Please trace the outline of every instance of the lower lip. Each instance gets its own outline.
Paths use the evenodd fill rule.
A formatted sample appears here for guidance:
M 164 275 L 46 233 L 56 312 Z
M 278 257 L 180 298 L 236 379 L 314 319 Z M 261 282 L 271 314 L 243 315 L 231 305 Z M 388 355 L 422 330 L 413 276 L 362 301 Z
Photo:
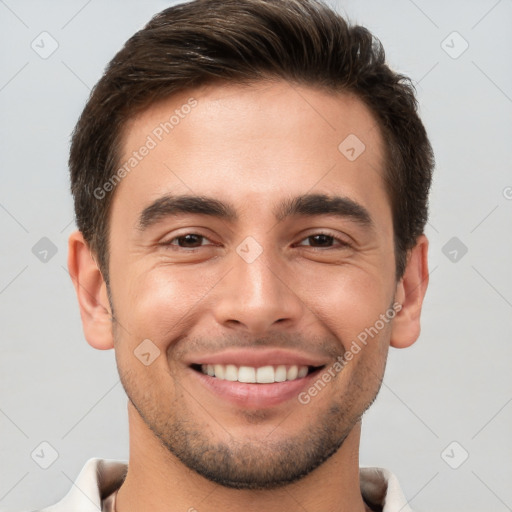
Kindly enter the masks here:
M 275 406 L 297 397 L 302 390 L 310 386 L 322 369 L 322 367 L 309 374 L 305 377 L 290 381 L 279 382 L 266 384 L 247 383 L 243 383 L 236 381 L 231 381 L 215 378 L 192 369 L 190 369 L 195 376 L 199 379 L 200 383 L 217 396 L 240 407 L 251 408 L 265 408 Z

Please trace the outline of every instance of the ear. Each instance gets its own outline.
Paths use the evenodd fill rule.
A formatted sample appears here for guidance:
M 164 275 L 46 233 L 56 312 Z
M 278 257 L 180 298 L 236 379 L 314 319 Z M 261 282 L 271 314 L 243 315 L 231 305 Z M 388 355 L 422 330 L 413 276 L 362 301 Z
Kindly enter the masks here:
M 429 279 L 428 266 L 428 239 L 422 234 L 417 240 L 416 245 L 410 250 L 406 267 L 404 274 L 397 285 L 395 300 L 402 305 L 402 309 L 398 312 L 393 321 L 390 345 L 396 348 L 405 348 L 410 346 L 418 339 L 420 332 L 420 317 L 423 301 L 427 288 Z
M 68 267 L 78 299 L 85 338 L 92 347 L 101 350 L 109 349 L 114 347 L 112 331 L 112 315 L 108 299 L 106 284 L 92 253 L 79 230 L 70 235 L 68 242 Z

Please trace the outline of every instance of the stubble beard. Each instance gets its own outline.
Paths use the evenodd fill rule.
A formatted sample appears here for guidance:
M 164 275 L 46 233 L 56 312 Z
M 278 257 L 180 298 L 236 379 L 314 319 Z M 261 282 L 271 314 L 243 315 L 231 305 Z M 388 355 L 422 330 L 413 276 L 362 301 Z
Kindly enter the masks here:
M 165 449 L 187 467 L 209 480 L 227 488 L 238 489 L 267 490 L 280 488 L 302 479 L 316 469 L 340 449 L 349 434 L 375 399 L 380 389 L 385 362 L 379 375 L 363 367 L 356 372 L 344 396 L 334 400 L 327 409 L 318 413 L 313 424 L 308 425 L 290 438 L 285 434 L 287 422 L 292 420 L 294 415 L 298 418 L 310 404 L 302 405 L 297 401 L 296 409 L 262 440 L 236 439 L 231 435 L 229 442 L 213 439 L 208 424 L 197 420 L 181 399 L 186 393 L 178 394 L 171 406 L 166 408 L 156 394 L 141 391 L 141 382 L 128 372 L 121 377 L 121 381 L 130 401 L 148 428 L 158 439 Z M 265 422 L 265 411 L 252 413 L 247 427 L 254 429 L 257 422 Z M 223 437 L 229 436 L 229 429 L 216 422 L 213 415 L 208 420 L 218 430 L 223 429 Z

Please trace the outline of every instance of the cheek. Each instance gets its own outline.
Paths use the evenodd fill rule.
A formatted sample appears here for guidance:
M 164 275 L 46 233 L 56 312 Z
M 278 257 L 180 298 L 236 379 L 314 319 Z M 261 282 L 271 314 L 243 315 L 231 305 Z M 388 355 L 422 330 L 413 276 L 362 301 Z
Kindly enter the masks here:
M 151 402 L 150 396 L 136 388 L 155 390 L 155 383 L 163 379 L 163 388 L 172 390 L 172 375 L 167 375 L 168 363 L 165 355 L 170 344 L 181 334 L 187 331 L 193 318 L 194 308 L 205 291 L 204 284 L 200 287 L 195 281 L 188 279 L 186 275 L 168 267 L 155 267 L 149 270 L 136 269 L 134 265 L 126 275 L 134 277 L 118 280 L 116 291 L 116 318 L 119 324 L 115 331 L 116 347 L 116 358 L 118 366 L 126 374 L 127 386 L 130 381 L 140 383 L 131 389 L 132 395 L 138 396 L 140 400 Z
M 215 276 L 204 273 L 196 269 L 181 269 L 167 265 L 160 264 L 149 269 L 132 268 L 129 274 L 135 277 L 126 279 L 118 285 L 120 303 L 116 315 L 121 324 L 126 327 L 126 335 L 131 339 L 131 343 L 136 345 L 145 339 L 149 339 L 163 351 L 173 339 L 189 329 L 194 322 L 201 309 L 202 300 L 207 296 L 218 280 Z
M 388 321 L 384 327 L 380 319 L 382 314 L 386 314 L 392 298 L 392 291 L 390 286 L 376 270 L 372 272 L 359 268 L 346 266 L 346 269 L 339 268 L 333 273 L 315 276 L 313 291 L 304 284 L 302 288 L 306 292 L 303 299 L 316 316 L 339 340 L 344 350 L 348 350 L 354 340 L 362 340 L 368 331 L 375 333 L 375 326 L 377 322 L 377 332 L 384 334 L 389 323 Z M 373 338 L 379 337 L 374 334 Z

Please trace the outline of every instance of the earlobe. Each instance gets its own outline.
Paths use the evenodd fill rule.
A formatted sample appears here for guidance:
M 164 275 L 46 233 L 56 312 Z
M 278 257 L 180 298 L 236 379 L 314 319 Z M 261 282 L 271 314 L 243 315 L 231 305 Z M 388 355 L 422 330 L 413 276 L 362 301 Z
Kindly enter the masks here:
M 405 348 L 410 346 L 418 339 L 420 332 L 420 318 L 423 301 L 427 288 L 429 279 L 428 266 L 428 240 L 425 235 L 421 235 L 418 239 L 416 245 L 411 250 L 409 254 L 406 268 L 403 277 L 398 283 L 395 297 L 397 302 L 403 306 L 394 319 L 392 329 L 390 345 L 396 348 Z
M 114 347 L 112 331 L 112 317 L 106 289 L 106 284 L 90 250 L 80 231 L 75 231 L 70 236 L 68 242 L 68 267 L 78 299 L 84 334 L 89 344 L 96 349 L 103 350 L 109 349 Z

